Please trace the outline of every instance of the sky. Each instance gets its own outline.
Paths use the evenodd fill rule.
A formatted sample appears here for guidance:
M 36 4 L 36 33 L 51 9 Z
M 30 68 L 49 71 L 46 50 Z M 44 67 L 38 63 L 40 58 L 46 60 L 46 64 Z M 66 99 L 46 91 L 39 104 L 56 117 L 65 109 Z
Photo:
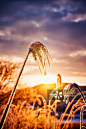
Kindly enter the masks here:
M 22 75 L 20 81 L 27 84 L 27 85 L 31 86 L 42 83 L 51 83 L 56 82 L 56 77 L 58 73 L 61 74 L 63 83 L 64 82 L 73 82 L 77 83 L 81 85 L 85 85 L 86 83 L 86 1 L 84 0 L 0 0 L 0 57 L 5 58 L 13 59 L 16 63 L 21 63 L 21 66 L 25 58 L 29 48 L 30 44 L 36 41 L 39 41 L 45 45 L 48 49 L 53 61 L 51 61 L 51 67 L 49 67 L 47 61 L 46 62 L 46 68 L 48 77 L 44 77 L 40 72 L 38 67 L 37 62 L 35 62 L 31 54 L 28 58 L 28 59 L 27 63 L 25 67 Z

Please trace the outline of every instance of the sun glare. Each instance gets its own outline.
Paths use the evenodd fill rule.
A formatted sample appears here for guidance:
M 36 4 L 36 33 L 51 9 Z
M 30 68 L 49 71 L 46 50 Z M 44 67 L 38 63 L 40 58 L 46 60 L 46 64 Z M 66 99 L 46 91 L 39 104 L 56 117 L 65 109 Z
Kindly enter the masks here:
M 44 74 L 42 78 L 42 83 L 45 84 L 49 84 L 54 83 L 54 78 L 52 74 L 48 74 L 44 76 Z

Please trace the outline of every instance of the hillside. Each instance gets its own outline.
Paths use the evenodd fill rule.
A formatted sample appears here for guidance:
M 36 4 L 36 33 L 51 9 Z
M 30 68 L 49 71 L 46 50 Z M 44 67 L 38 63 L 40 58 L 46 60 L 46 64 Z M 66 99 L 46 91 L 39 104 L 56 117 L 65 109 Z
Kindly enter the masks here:
M 36 88 L 39 94 L 43 95 L 45 98 L 46 99 L 47 99 L 48 91 L 50 93 L 52 90 L 56 88 L 56 83 L 52 83 L 54 84 L 42 84 L 34 86 L 34 88 Z M 62 83 L 62 87 L 64 88 L 66 84 L 67 85 L 70 83 L 68 83 Z
M 14 104 L 18 105 L 16 104 L 21 101 L 22 102 L 26 100 L 30 102 L 33 102 L 33 99 L 35 99 L 37 94 L 42 95 L 46 98 L 44 99 L 47 99 L 47 95 L 48 91 L 53 91 L 51 90 L 55 89 L 56 85 L 56 83 L 52 84 L 43 84 L 37 85 L 33 87 L 29 87 L 20 89 L 17 89 L 13 100 L 13 104 Z M 0 105 L 5 104 L 6 104 L 11 93 L 11 91 L 9 91 L 5 93 L 2 92 L 0 95 Z M 69 83 L 62 83 L 64 89 L 64 86 L 68 84 Z
M 34 99 L 35 99 L 38 94 L 41 95 L 43 95 L 46 100 L 47 98 L 48 93 L 50 90 L 50 92 L 54 89 L 56 88 L 56 83 L 52 83 L 54 84 L 43 84 L 37 85 L 33 87 L 29 87 L 21 89 L 17 89 L 13 100 L 13 104 L 16 104 L 16 106 L 18 102 L 22 102 L 26 100 L 31 103 L 32 103 Z M 5 104 L 6 104 L 11 93 L 11 91 L 8 92 L 0 94 L 0 105 Z M 80 86 L 80 88 L 84 91 L 86 91 L 86 86 Z M 62 83 L 63 89 L 65 86 L 66 85 L 71 84 L 69 83 Z
M 52 90 L 56 88 L 56 83 L 52 83 L 54 84 L 43 84 L 37 85 L 32 88 L 35 88 L 38 92 L 38 93 L 44 96 L 45 98 L 46 99 L 47 99 L 48 91 L 50 93 Z M 66 85 L 70 85 L 72 83 L 62 83 L 62 87 L 63 89 Z M 86 91 L 86 86 L 81 86 L 79 87 L 83 90 L 81 91 Z M 59 89 L 59 88 L 58 87 L 58 89 Z

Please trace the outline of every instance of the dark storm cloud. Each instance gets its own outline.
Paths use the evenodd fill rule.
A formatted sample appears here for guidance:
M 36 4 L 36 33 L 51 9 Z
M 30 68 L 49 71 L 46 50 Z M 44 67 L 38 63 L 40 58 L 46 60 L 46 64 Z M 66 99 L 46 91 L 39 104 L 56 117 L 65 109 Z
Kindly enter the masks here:
M 24 0 L 26 1 L 22 0 L 23 1 L 15 0 L 3 0 L 2 2 L 1 0 L 0 6 L 1 4 L 0 13 L 1 11 L 0 15 L 1 19 L 0 24 L 4 26 L 4 25 L 8 24 L 6 25 L 13 25 L 11 24 L 16 22 L 16 21 L 24 19 L 28 20 L 37 19 L 35 20 L 40 20 L 46 17 L 51 18 L 49 19 L 54 21 L 56 19 L 62 18 L 62 17 L 67 15 L 69 13 L 73 13 L 74 11 L 78 12 L 79 8 L 83 9 L 83 5 L 84 4 L 78 5 L 79 1 L 76 5 L 78 6 L 72 6 L 74 5 L 70 4 L 70 1 L 65 1 L 64 3 L 58 0 L 59 1 L 51 0 L 44 1 L 42 0 L 43 1 L 36 0 L 38 1 L 34 0 L 32 1 Z M 80 1 L 82 4 L 83 2 L 82 0 L 82 2 Z M 71 1 L 72 3 L 74 2 L 72 1 Z M 57 3 L 57 4 L 55 3 L 56 1 Z M 56 12 L 55 10 L 56 8 Z
M 34 12 L 37 12 L 35 10 L 36 8 L 40 8 L 40 9 L 44 7 L 46 5 L 50 5 L 54 2 L 51 0 L 45 0 L 47 1 L 41 0 L 42 1 L 38 0 L 32 0 L 34 1 L 30 0 L 1 0 L 0 5 L 0 13 L 1 11 L 0 16 L 4 17 L 5 16 L 12 16 L 16 14 L 17 13 L 19 12 L 17 11 L 21 11 L 22 12 L 25 8 L 26 6 L 27 8 L 28 4 L 30 9 L 32 8 L 30 6 L 32 6 Z M 30 11 L 29 9 L 28 11 Z
M 11 0 L 13 1 L 8 0 L 5 0 L 1 1 L 1 12 L 0 14 L 1 18 L 0 23 L 0 27 L 9 26 L 19 22 L 19 21 L 26 20 L 26 21 L 35 20 L 40 22 L 47 18 L 48 19 L 47 23 L 45 20 L 45 22 L 41 28 L 42 31 L 46 31 L 49 32 L 49 31 L 53 32 L 53 31 L 59 35 L 62 35 L 64 40 L 65 35 L 67 38 L 67 34 L 70 38 L 74 39 L 78 37 L 78 38 L 82 37 L 83 33 L 84 35 L 86 31 L 85 30 L 86 23 L 81 21 L 81 25 L 80 23 L 76 23 L 68 21 L 62 21 L 62 18 L 66 16 L 69 12 L 72 13 L 72 11 L 76 11 L 80 8 L 79 7 L 83 9 L 83 0 L 81 1 L 75 1 L 71 0 L 72 5 L 71 3 L 70 5 L 70 1 L 65 1 L 64 3 L 59 1 L 55 1 L 49 0 L 45 1 L 41 0 L 43 1 L 36 0 L 38 1 L 27 1 L 29 0 L 24 1 L 22 0 L 20 5 L 20 1 L 19 0 L 17 1 Z M 27 25 L 26 27 L 22 25 L 22 26 L 20 29 L 19 26 L 16 33 L 22 33 L 22 31 L 25 32 L 29 33 L 29 30 L 31 33 L 31 30 L 39 31 L 38 29 L 32 26 Z M 76 3 L 76 9 L 73 9 L 73 3 Z M 66 31 L 68 33 L 63 33 Z M 81 3 L 81 6 L 78 4 Z M 57 4 L 54 3 L 57 2 Z M 54 8 L 55 7 L 57 8 Z

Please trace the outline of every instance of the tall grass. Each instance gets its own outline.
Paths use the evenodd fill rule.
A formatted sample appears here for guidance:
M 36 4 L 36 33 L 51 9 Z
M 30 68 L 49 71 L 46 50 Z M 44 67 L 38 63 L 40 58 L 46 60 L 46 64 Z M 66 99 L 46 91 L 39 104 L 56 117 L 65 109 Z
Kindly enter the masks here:
M 72 105 L 72 106 L 69 113 L 66 111 L 68 110 L 70 106 L 76 98 L 76 97 L 80 95 L 80 93 L 79 93 L 74 97 L 72 101 L 68 103 L 64 113 L 63 112 L 60 116 L 59 113 L 55 110 L 54 104 L 49 106 L 50 105 L 44 104 L 46 105 L 41 105 L 43 104 L 42 99 L 45 100 L 43 99 L 45 98 L 38 94 L 38 92 L 32 88 L 27 88 L 25 89 L 17 90 L 12 104 L 11 105 L 7 118 L 4 127 L 4 129 L 75 129 L 73 128 L 79 129 L 80 125 L 78 123 L 76 127 L 74 121 L 74 116 L 76 112 L 80 110 L 84 104 L 82 98 L 78 99 L 76 103 Z M 3 110 L 5 107 L 6 106 L 4 101 L 5 101 L 4 97 L 3 95 L 3 100 L 0 109 L 0 116 L 3 112 Z M 64 123 L 63 121 L 67 115 L 67 118 Z M 36 102 L 36 101 L 37 100 L 36 106 L 34 103 Z M 32 94 L 34 91 L 34 95 Z M 85 93 L 86 95 L 86 92 L 84 92 Z M 55 114 L 56 111 L 56 116 Z M 44 102 L 45 104 L 45 101 Z M 59 118 L 60 117 L 60 120 Z

